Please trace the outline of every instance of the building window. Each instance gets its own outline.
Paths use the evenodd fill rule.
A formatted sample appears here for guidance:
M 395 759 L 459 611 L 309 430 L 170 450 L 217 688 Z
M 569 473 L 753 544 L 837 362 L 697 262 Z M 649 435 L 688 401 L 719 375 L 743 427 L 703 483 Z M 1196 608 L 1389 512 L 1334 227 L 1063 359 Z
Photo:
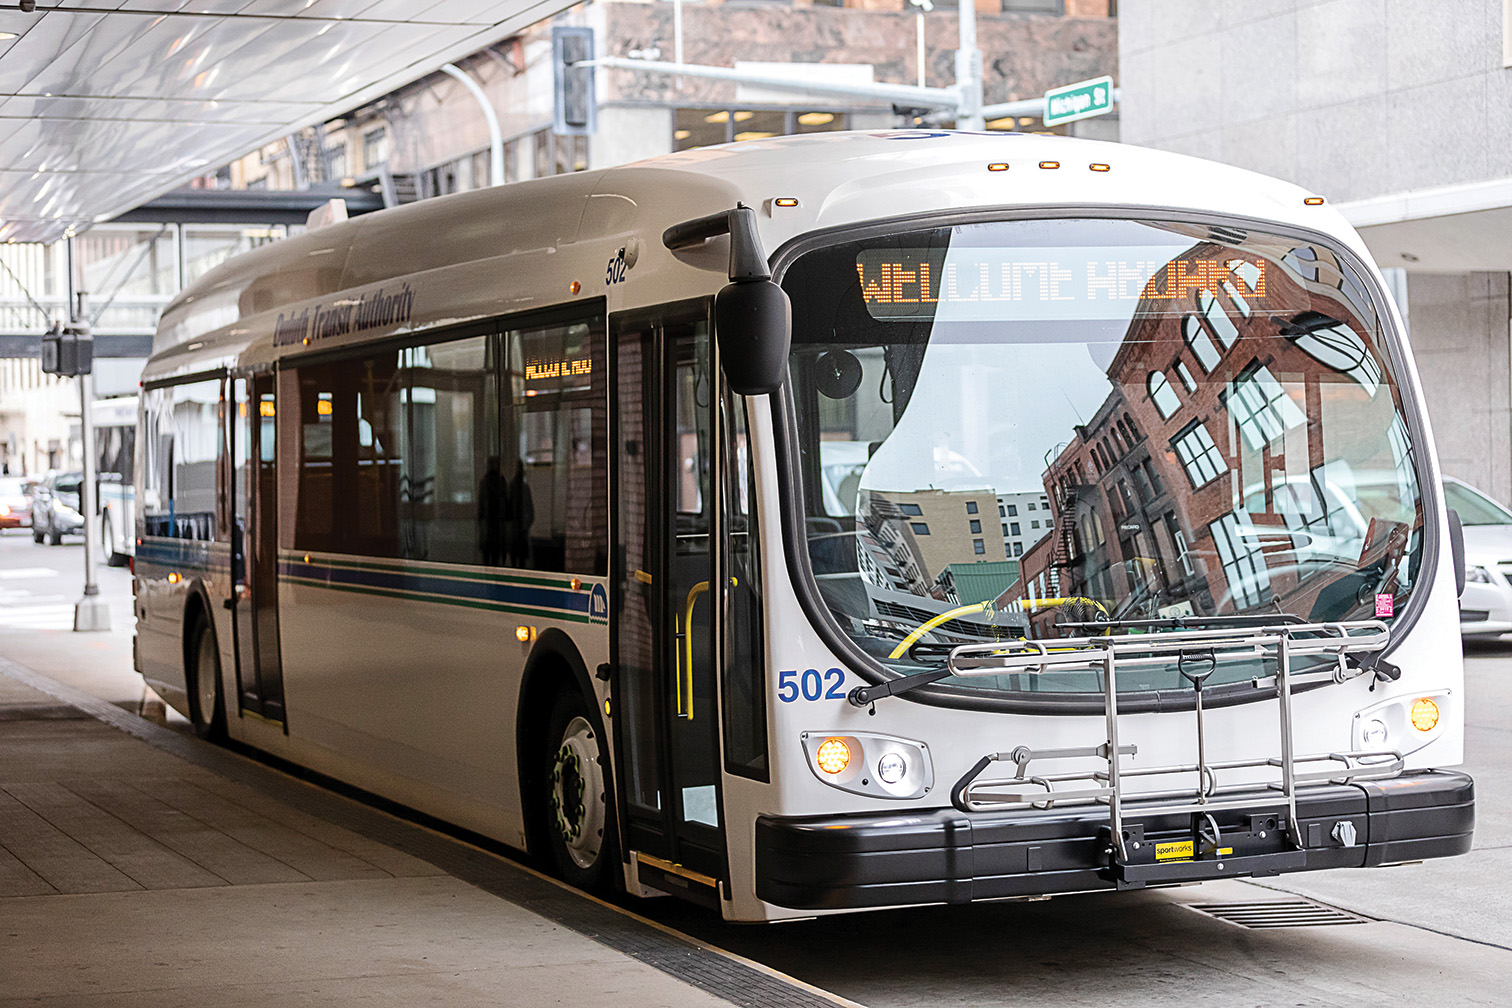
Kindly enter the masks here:
M 365 171 L 370 171 L 388 161 L 388 141 L 385 127 L 380 126 L 363 133 L 362 141 L 363 147 L 363 166 Z
M 984 541 L 981 539 L 973 539 L 973 546 L 974 554 L 979 555 L 985 555 L 985 550 Z
M 1064 12 L 1063 0 L 1001 0 L 1001 10 L 1005 13 L 1022 13 L 1060 15 Z
M 1016 517 L 1018 514 L 1017 506 L 1013 504 L 1006 505 L 1006 516 L 1011 517 Z
M 1036 510 L 1036 504 L 1032 502 L 1027 504 L 1027 508 L 1030 512 Z
M 1256 451 L 1283 435 L 1286 431 L 1306 423 L 1306 416 L 1286 392 L 1281 384 L 1266 367 L 1256 364 L 1237 380 L 1225 395 L 1226 405 L 1250 451 Z
M 1207 332 L 1194 315 L 1185 315 L 1182 320 L 1183 337 L 1193 351 L 1201 368 L 1209 373 L 1218 362 L 1221 356 Z
M 971 519 L 969 523 L 970 527 L 970 532 L 974 534 L 979 534 L 981 531 L 981 521 L 978 519 Z
M 910 523 L 911 529 L 915 535 L 921 536 L 930 534 L 929 528 L 927 523 L 920 522 Z
M 1172 388 L 1162 372 L 1152 370 L 1147 377 L 1147 387 L 1152 400 L 1163 419 L 1168 419 L 1180 408 L 1181 404 L 1179 397 Z
M 1040 528 L 1040 521 L 1036 520 L 1030 523 L 1032 529 L 1036 529 Z
M 1270 597 L 1270 585 L 1268 571 L 1258 538 L 1241 536 L 1235 514 L 1231 512 L 1209 526 L 1235 608 L 1241 610 L 1261 605 Z
M 1330 328 L 1310 332 L 1290 338 L 1297 347 L 1324 365 L 1353 379 L 1373 398 L 1381 380 L 1381 373 L 1379 365 L 1362 338 L 1342 323 Z
M 973 501 L 966 501 L 966 513 L 971 514 L 979 514 L 977 502 Z
M 1171 442 L 1194 488 L 1202 487 L 1227 470 L 1227 466 L 1205 426 L 1199 421 L 1188 427 Z
M 1009 524 L 1005 522 L 1002 525 L 1002 534 L 1005 538 L 1009 535 Z
M 1174 370 L 1182 384 L 1186 388 L 1189 393 L 1196 391 L 1197 385 L 1190 371 L 1187 367 L 1184 362 L 1178 360 L 1174 365 Z
M 1023 545 L 1019 542 L 1014 542 L 1012 545 L 1013 557 L 1022 557 Z
M 1019 523 L 1013 521 L 1009 527 L 1011 531 L 1010 535 L 1017 536 L 1021 535 L 1021 528 Z
M 710 107 L 676 109 L 674 115 L 673 150 L 683 150 L 735 141 L 756 140 L 778 135 L 837 131 L 849 129 L 848 113 L 819 110 L 766 110 Z
M 1203 315 L 1225 349 L 1231 348 L 1238 339 L 1239 331 L 1212 291 L 1203 290 L 1198 293 L 1198 304 Z
M 907 516 L 918 516 L 922 515 L 922 510 L 918 504 L 903 503 L 898 505 L 900 513 Z

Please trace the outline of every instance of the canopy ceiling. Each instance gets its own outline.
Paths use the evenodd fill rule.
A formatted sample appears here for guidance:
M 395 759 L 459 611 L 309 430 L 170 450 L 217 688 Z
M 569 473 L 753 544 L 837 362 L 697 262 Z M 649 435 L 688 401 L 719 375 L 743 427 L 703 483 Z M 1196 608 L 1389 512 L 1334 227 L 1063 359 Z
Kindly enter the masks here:
M 294 130 L 341 114 L 570 6 L 571 0 L 59 0 L 43 2 L 30 14 L 8 1 L 0 10 L 0 31 L 18 37 L 0 41 L 0 240 L 48 242 L 126 211 Z

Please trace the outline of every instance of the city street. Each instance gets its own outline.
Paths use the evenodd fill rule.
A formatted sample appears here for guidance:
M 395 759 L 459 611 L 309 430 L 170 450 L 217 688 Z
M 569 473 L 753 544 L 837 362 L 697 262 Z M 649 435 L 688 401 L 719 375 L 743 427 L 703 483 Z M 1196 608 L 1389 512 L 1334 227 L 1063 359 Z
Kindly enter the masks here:
M 1258 883 L 1233 881 L 1144 893 L 1066 897 L 1048 901 L 886 911 L 774 926 L 725 925 L 703 910 L 671 899 L 620 901 L 630 911 L 860 1004 L 872 1006 L 951 1005 L 1143 1005 L 1368 1006 L 1429 1002 L 1439 1005 L 1503 1004 L 1505 978 L 1512 973 L 1512 913 L 1506 900 L 1512 836 L 1508 775 L 1512 765 L 1512 645 L 1477 645 L 1468 658 L 1467 767 L 1478 783 L 1478 829 L 1472 854 L 1425 864 L 1285 877 Z M 27 534 L 0 534 L 0 655 L 134 711 L 142 706 L 142 686 L 130 668 L 129 577 L 124 570 L 98 568 L 102 594 L 111 602 L 112 631 L 100 634 L 73 634 L 72 607 L 81 583 L 82 547 L 35 546 Z M 1300 899 L 1315 918 L 1320 907 L 1347 910 L 1340 924 L 1253 930 L 1213 918 L 1204 905 Z M 176 715 L 169 724 L 188 732 Z

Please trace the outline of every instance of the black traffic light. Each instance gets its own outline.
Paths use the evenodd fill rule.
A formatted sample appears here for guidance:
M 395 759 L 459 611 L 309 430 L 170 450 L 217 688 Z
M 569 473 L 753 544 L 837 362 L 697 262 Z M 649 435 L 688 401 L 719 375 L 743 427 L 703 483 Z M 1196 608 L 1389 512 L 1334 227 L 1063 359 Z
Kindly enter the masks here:
M 93 339 L 88 324 L 78 323 L 65 326 L 55 322 L 53 329 L 43 336 L 41 348 L 41 369 L 44 373 L 72 377 L 91 373 L 93 357 Z
M 594 58 L 593 29 L 586 27 L 554 26 L 552 30 L 554 102 L 554 116 L 553 131 L 559 135 L 588 135 L 595 131 L 596 109 L 594 67 L 576 65 Z

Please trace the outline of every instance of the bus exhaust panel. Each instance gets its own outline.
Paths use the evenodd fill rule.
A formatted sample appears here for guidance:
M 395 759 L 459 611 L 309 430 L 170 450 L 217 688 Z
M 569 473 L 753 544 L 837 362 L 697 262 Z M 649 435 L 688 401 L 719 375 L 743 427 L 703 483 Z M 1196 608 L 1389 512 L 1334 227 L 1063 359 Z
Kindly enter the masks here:
M 1121 889 L 1169 881 L 1276 874 L 1304 867 L 1311 837 L 1303 837 L 1297 814 L 1298 789 L 1307 785 L 1382 779 L 1400 775 L 1405 763 L 1397 750 L 1363 750 L 1297 755 L 1293 745 L 1292 688 L 1300 682 L 1345 681 L 1370 672 L 1374 662 L 1354 656 L 1382 652 L 1390 638 L 1383 621 L 1323 623 L 963 645 L 950 651 L 947 674 L 964 677 L 1077 671 L 1098 676 L 1104 696 L 1106 739 L 1096 746 L 1038 749 L 1022 746 L 984 755 L 951 789 L 952 804 L 966 813 L 1093 803 L 1108 807 L 1108 823 L 1103 832 L 1112 878 Z M 1130 767 L 1124 758 L 1137 755 L 1137 746 L 1119 742 L 1118 673 L 1172 663 L 1195 692 L 1195 762 L 1157 767 Z M 1274 665 L 1274 675 L 1254 678 L 1255 687 L 1275 686 L 1280 751 L 1243 759 L 1214 761 L 1207 757 L 1203 689 L 1220 661 L 1246 659 Z M 1152 842 L 1144 836 L 1148 823 L 1184 818 L 1190 822 L 1190 839 Z M 1091 759 L 1091 769 L 1036 774 L 1035 763 Z M 1127 795 L 1130 782 L 1141 779 L 1170 785 Z M 994 763 L 1013 767 L 1011 778 L 982 779 Z M 1300 671 L 1292 667 L 1297 657 L 1334 658 Z M 1333 838 L 1350 846 L 1355 830 L 1346 820 Z M 1217 813 L 1241 825 L 1220 829 Z M 1138 799 L 1136 822 L 1125 809 L 1132 799 Z

